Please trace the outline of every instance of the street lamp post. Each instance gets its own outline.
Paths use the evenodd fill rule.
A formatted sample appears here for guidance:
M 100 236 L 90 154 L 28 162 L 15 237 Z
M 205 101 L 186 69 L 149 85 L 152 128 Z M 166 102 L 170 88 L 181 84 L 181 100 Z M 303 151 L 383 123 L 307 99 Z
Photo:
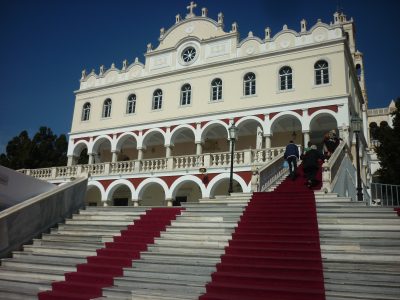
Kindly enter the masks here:
M 230 160 L 230 176 L 228 193 L 231 194 L 233 191 L 233 168 L 234 154 L 235 142 L 237 138 L 237 130 L 238 130 L 234 123 L 232 123 L 232 124 L 229 128 L 229 136 L 231 149 Z
M 356 137 L 356 158 L 357 178 L 357 200 L 359 201 L 363 201 L 363 197 L 361 181 L 360 168 L 360 162 L 359 151 L 360 147 L 359 136 L 360 130 L 361 132 L 362 121 L 358 116 L 354 116 L 351 120 L 353 131 L 355 133 Z

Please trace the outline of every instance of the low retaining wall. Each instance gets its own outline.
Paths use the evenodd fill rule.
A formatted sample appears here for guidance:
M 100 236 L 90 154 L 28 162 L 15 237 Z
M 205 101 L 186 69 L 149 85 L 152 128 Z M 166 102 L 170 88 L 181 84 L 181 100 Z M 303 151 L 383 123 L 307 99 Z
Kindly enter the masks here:
M 73 181 L 13 206 L 0 212 L 0 257 L 6 257 L 10 252 L 18 249 L 24 244 L 28 242 L 32 239 L 70 216 L 84 206 L 84 202 L 87 185 L 87 178 L 80 178 Z

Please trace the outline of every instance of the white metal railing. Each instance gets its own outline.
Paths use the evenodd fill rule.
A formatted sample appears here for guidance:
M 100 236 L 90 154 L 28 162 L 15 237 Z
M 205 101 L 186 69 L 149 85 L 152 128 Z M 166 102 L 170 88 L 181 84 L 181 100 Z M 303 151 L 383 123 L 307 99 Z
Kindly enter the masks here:
M 205 153 L 198 155 L 175 156 L 167 158 L 158 158 L 124 161 L 99 163 L 82 165 L 78 165 L 36 169 L 23 169 L 18 171 L 20 172 L 44 180 L 61 180 L 79 176 L 83 174 L 90 174 L 90 176 L 104 176 L 122 174 L 144 173 L 159 172 L 182 170 L 195 170 L 201 167 L 210 168 L 222 168 L 229 167 L 231 156 L 229 152 L 222 152 L 218 153 Z M 248 149 L 235 151 L 233 157 L 235 166 L 248 166 L 255 165 L 259 166 L 264 165 L 283 153 L 286 147 L 278 147 L 274 148 L 257 150 Z
M 377 206 L 400 207 L 400 185 L 396 185 L 376 183 L 371 183 L 371 205 Z

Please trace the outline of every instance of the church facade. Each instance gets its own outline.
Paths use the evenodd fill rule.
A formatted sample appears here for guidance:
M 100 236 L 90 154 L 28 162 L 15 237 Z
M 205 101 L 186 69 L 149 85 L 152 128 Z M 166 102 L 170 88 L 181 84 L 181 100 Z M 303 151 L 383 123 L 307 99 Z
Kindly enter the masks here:
M 113 65 L 108 69 L 101 65 L 99 73 L 83 71 L 76 97 L 68 150 L 68 165 L 59 173 L 75 176 L 82 172 L 90 173 L 87 201 L 90 205 L 172 205 L 184 201 L 195 202 L 202 198 L 208 198 L 227 193 L 230 157 L 229 129 L 233 124 L 239 129 L 234 154 L 234 191 L 250 192 L 252 170 L 259 168 L 281 153 L 290 139 L 301 147 L 310 141 L 320 147 L 325 133 L 334 129 L 349 146 L 353 144 L 351 130 L 351 118 L 356 115 L 363 119 L 363 127 L 367 128 L 367 102 L 364 80 L 362 54 L 356 50 L 354 24 L 342 13 L 335 13 L 329 25 L 319 20 L 310 27 L 304 19 L 299 23 L 299 30 L 288 29 L 285 24 L 281 31 L 274 34 L 266 27 L 264 37 L 256 37 L 250 32 L 240 40 L 238 24 L 234 23 L 226 30 L 223 13 L 219 13 L 215 20 L 209 17 L 206 8 L 198 9 L 192 1 L 185 17 L 177 15 L 172 28 L 160 30 L 159 45 L 148 44 L 144 63 L 136 59 L 131 63 L 125 60 L 120 68 Z M 367 141 L 368 131 L 363 130 Z

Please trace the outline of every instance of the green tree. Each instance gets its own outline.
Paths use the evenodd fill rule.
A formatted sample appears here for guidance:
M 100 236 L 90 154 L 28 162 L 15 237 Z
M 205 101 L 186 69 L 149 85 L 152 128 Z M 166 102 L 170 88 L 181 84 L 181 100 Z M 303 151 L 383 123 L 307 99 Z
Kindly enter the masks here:
M 381 125 L 377 131 L 377 135 L 380 145 L 376 149 L 377 155 L 380 162 L 379 176 L 382 183 L 393 184 L 400 185 L 400 178 L 399 174 L 400 166 L 400 97 L 395 102 L 396 106 L 396 110 L 390 114 L 393 116 L 393 128 L 384 124 Z
M 67 159 L 66 153 L 68 145 L 66 137 L 63 133 L 59 136 L 54 134 L 50 128 L 46 127 L 40 127 L 38 132 L 34 135 L 33 139 L 30 139 L 27 131 L 23 131 L 17 136 L 11 139 L 8 143 L 6 149 L 6 153 L 0 154 L 0 164 L 13 169 L 34 168 L 40 168 L 66 165 Z

